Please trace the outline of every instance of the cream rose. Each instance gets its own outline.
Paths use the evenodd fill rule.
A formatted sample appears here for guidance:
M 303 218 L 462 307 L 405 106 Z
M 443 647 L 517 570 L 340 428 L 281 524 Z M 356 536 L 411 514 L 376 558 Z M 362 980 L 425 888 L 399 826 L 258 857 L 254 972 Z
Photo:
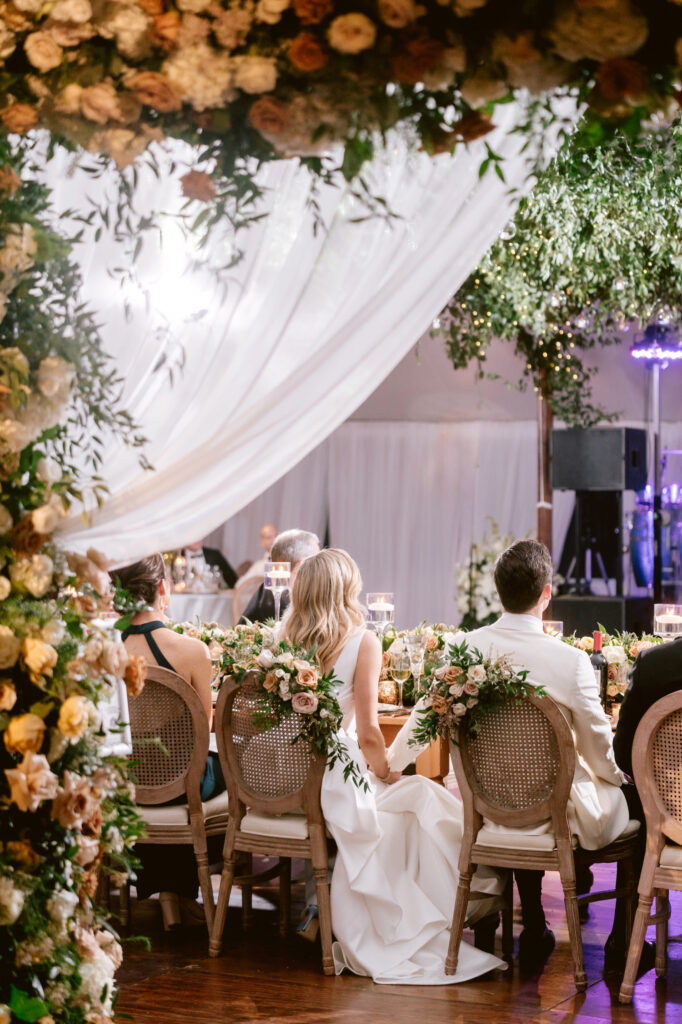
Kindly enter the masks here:
M 379 15 L 383 23 L 394 29 L 403 28 L 415 21 L 426 9 L 419 6 L 412 0 L 378 0 L 378 7 Z
M 55 101 L 55 110 L 59 113 L 70 114 L 74 114 L 80 111 L 81 105 L 81 97 L 84 90 L 78 83 L 68 83 L 57 95 Z
M 40 634 L 42 640 L 53 646 L 58 646 L 63 640 L 66 634 L 66 628 L 63 622 L 57 619 L 50 619 L 42 628 Z
M 9 595 L 11 591 L 11 584 L 7 577 L 0 575 L 0 601 L 4 601 Z
M 271 650 L 267 649 L 263 649 L 259 654 L 256 659 L 257 664 L 261 667 L 265 669 L 271 668 L 275 661 L 275 658 Z
M 11 788 L 10 799 L 23 812 L 35 812 L 42 801 L 55 798 L 58 787 L 58 777 L 50 771 L 49 765 L 45 756 L 29 751 L 24 754 L 22 762 L 15 768 L 4 770 Z
M 10 628 L 4 625 L 0 625 L 0 670 L 10 668 L 15 665 L 19 655 L 21 647 L 21 641 Z
M 58 523 L 59 517 L 55 508 L 50 505 L 45 505 L 33 510 L 31 515 L 33 526 L 36 532 L 43 534 L 50 534 L 55 530 Z
M 60 465 L 55 458 L 44 456 L 38 462 L 36 466 L 36 475 L 39 480 L 50 486 L 60 481 L 62 477 L 62 470 Z
M 54 356 L 44 358 L 39 365 L 37 377 L 38 388 L 45 397 L 61 402 L 66 401 L 69 396 L 75 375 L 75 368 L 63 358 Z
M 276 660 L 277 664 L 283 665 L 287 668 L 291 669 L 293 666 L 294 658 L 292 652 L 283 652 L 276 656 Z
M 449 693 L 456 698 L 461 697 L 464 692 L 464 685 L 460 683 L 453 683 L 449 688 Z
M 255 21 L 273 25 L 279 22 L 284 11 L 289 8 L 291 0 L 258 0 L 255 13 Z
M 15 886 L 13 882 L 9 876 L 0 875 L 0 925 L 6 926 L 14 923 L 20 916 L 22 912 L 24 904 L 24 894 L 22 890 Z
M 463 716 L 466 712 L 467 708 L 464 703 L 459 702 L 452 705 L 452 713 L 454 717 L 458 718 Z
M 92 793 L 89 781 L 81 776 L 67 770 L 64 774 L 64 781 L 53 801 L 51 816 L 65 828 L 81 828 L 84 822 L 91 818 L 99 807 L 99 803 Z M 95 840 L 98 847 L 100 844 Z
M 10 566 L 10 573 L 12 581 L 15 585 L 22 587 L 37 598 L 43 597 L 50 588 L 53 579 L 54 565 L 50 557 L 43 554 L 37 554 L 28 559 L 19 559 Z
M 40 686 L 44 685 L 44 677 L 52 675 L 58 659 L 57 651 L 51 646 L 40 639 L 32 637 L 26 637 L 23 642 L 22 649 L 23 662 L 28 670 L 33 683 Z
M 61 63 L 63 58 L 63 50 L 47 32 L 36 32 L 31 34 L 25 39 L 24 48 L 27 57 L 30 63 L 41 72 L 46 72 L 58 67 Z
M 81 738 L 88 728 L 91 706 L 88 700 L 80 695 L 72 695 L 65 700 L 60 709 L 57 726 L 61 733 L 74 743 Z
M 472 682 L 477 683 L 481 683 L 485 681 L 487 677 L 485 667 L 481 664 L 470 666 L 467 672 L 467 679 Z
M 57 21 L 69 22 L 79 24 L 83 24 L 89 21 L 92 16 L 92 8 L 90 0 L 58 0 L 50 11 L 50 16 Z
M 4 741 L 8 752 L 24 754 L 28 752 L 38 752 L 42 744 L 45 731 L 45 722 L 39 717 L 31 712 L 11 718 L 4 735 Z
M 612 58 L 633 56 L 644 44 L 650 31 L 646 16 L 629 0 L 616 0 L 612 2 L 595 2 L 577 2 L 563 6 L 546 35 L 558 55 L 568 61 L 578 61 L 586 58 L 598 61 L 604 61 Z
M 0 711 L 8 711 L 12 709 L 16 703 L 17 697 L 16 690 L 13 683 L 10 679 L 0 679 Z
M 293 695 L 292 700 L 292 707 L 295 712 L 301 714 L 310 714 L 314 713 L 318 706 L 318 699 L 315 694 L 308 692 L 300 692 Z
M 103 643 L 100 661 L 104 671 L 119 678 L 123 677 L 125 671 L 129 661 L 129 655 L 123 643 L 119 641 L 113 641 L 106 639 Z
M 331 47 L 341 53 L 355 54 L 371 48 L 375 44 L 377 30 L 373 22 L 364 14 L 353 12 L 335 18 L 330 25 L 327 34 L 327 39 Z
M 478 697 L 479 693 L 479 688 L 474 681 L 468 680 L 463 687 L 463 691 L 467 696 L 472 697 Z
M 4 505 L 0 505 L 0 535 L 4 535 L 10 531 L 14 525 L 14 521 L 12 516 L 8 510 Z
M 61 933 L 65 929 L 66 923 L 73 915 L 79 903 L 78 895 L 65 889 L 58 889 L 54 893 L 48 900 L 46 906 L 49 917 L 58 927 Z
M 254 94 L 272 91 L 275 87 L 277 78 L 276 58 L 244 55 L 233 58 L 234 78 L 234 85 L 249 94 Z

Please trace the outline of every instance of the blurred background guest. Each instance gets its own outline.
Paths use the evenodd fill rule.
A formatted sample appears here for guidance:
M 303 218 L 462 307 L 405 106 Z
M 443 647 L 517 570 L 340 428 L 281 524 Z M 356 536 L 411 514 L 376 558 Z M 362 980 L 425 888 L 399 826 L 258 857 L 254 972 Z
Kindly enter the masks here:
M 289 562 L 291 569 L 291 583 L 292 587 L 298 566 L 307 558 L 319 552 L 320 546 L 318 537 L 313 533 L 297 529 L 292 529 L 283 532 L 277 536 L 272 545 L 271 554 L 272 561 Z M 274 618 L 275 614 L 274 598 L 272 592 L 265 589 L 264 584 L 261 583 L 245 610 L 240 621 L 261 622 Z M 280 612 L 285 612 L 290 600 L 290 592 L 286 590 L 282 595 Z
M 202 539 L 184 547 L 185 557 L 193 562 L 196 575 L 203 575 L 196 570 L 200 568 L 200 564 L 202 557 L 206 567 L 218 567 L 225 588 L 229 589 L 235 586 L 238 579 L 238 574 L 219 549 L 205 546 Z

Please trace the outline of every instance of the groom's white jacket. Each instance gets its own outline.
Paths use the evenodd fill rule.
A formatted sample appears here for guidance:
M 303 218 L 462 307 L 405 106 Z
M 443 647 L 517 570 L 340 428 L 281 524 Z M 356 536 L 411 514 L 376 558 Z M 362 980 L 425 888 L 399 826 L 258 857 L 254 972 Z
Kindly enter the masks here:
M 569 825 L 584 849 L 597 849 L 613 841 L 627 827 L 629 816 L 626 801 L 620 789 L 625 777 L 616 764 L 613 752 L 611 725 L 602 708 L 595 676 L 588 655 L 557 638 L 544 634 L 541 621 L 533 615 L 519 615 L 505 612 L 496 623 L 468 633 L 457 633 L 453 639 L 456 644 L 464 641 L 487 656 L 509 655 L 515 668 L 528 670 L 530 682 L 545 689 L 547 695 L 559 704 L 573 730 L 578 758 L 568 808 Z

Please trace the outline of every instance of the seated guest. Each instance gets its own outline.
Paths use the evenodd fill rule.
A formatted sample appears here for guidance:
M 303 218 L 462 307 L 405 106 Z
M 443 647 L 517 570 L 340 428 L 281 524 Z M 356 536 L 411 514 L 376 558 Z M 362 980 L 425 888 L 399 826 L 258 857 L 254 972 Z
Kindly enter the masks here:
M 627 826 L 629 818 L 627 802 L 620 788 L 625 779 L 614 758 L 610 721 L 603 711 L 593 670 L 587 654 L 543 632 L 542 616 L 550 601 L 553 566 L 548 549 L 536 540 L 523 540 L 511 546 L 498 557 L 494 570 L 494 580 L 505 613 L 493 624 L 457 637 L 487 656 L 509 655 L 515 667 L 528 669 L 530 682 L 543 687 L 548 695 L 559 704 L 574 733 L 578 757 L 568 807 L 569 826 L 584 849 L 598 849 L 616 839 Z M 521 935 L 519 948 L 522 965 L 533 966 L 545 960 L 554 946 L 554 936 L 547 927 L 541 900 L 542 872 L 518 871 L 515 875 L 521 901 L 524 930 Z
M 220 572 L 225 588 L 233 588 L 239 576 L 219 549 L 205 546 L 201 540 L 188 545 L 184 548 L 185 554 L 189 553 L 189 557 L 195 557 L 203 555 L 204 562 L 210 567 L 217 566 Z
M 318 537 L 314 534 L 303 530 L 292 529 L 279 534 L 272 545 L 271 557 L 273 561 L 290 563 L 291 571 L 291 587 L 293 584 L 297 569 L 303 560 L 319 552 L 320 548 Z M 240 622 L 262 622 L 275 617 L 274 597 L 271 591 L 266 589 L 262 582 L 248 605 Z M 286 591 L 282 594 L 280 610 L 282 615 L 287 608 L 290 600 L 290 592 Z
M 209 722 L 212 714 L 211 685 L 212 668 L 208 648 L 202 641 L 176 633 L 166 627 L 166 613 L 170 599 L 170 587 L 162 555 L 155 554 L 138 562 L 111 572 L 111 577 L 137 601 L 146 603 L 150 608 L 134 615 L 128 628 L 123 631 L 122 639 L 129 654 L 144 657 L 148 664 L 168 669 L 180 676 L 197 692 Z M 134 851 L 143 864 L 137 875 L 136 887 L 138 898 L 143 899 L 159 892 L 164 928 L 168 930 L 182 922 L 192 924 L 205 923 L 204 910 L 195 902 L 198 888 L 198 877 L 193 849 L 186 845 L 139 844 Z M 201 800 L 205 801 L 223 791 L 225 786 L 217 755 L 210 752 L 201 782 Z

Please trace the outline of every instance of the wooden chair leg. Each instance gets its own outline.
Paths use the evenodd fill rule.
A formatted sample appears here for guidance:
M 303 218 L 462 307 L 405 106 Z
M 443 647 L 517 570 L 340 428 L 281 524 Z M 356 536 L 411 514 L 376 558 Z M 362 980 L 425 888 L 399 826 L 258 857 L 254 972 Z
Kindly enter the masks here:
M 331 976 L 335 974 L 335 970 L 332 952 L 332 932 L 328 858 L 326 838 L 322 829 L 318 831 L 311 826 L 311 845 L 313 873 L 314 873 L 322 952 L 322 967 L 324 975 Z
M 451 929 L 449 945 L 445 965 L 445 973 L 449 975 L 456 975 L 460 946 L 468 905 L 473 867 L 470 862 L 465 870 L 460 869 L 458 885 Z
M 564 883 L 562 878 L 568 931 L 574 965 L 574 978 L 576 989 L 583 992 L 587 987 L 587 978 L 585 969 L 580 920 L 575 883 Z
M 661 978 L 665 976 L 667 969 L 668 920 L 670 915 L 669 895 L 666 890 L 656 890 L 656 946 L 655 969 L 656 975 Z
M 252 900 L 253 888 L 250 882 L 242 885 L 241 889 L 242 899 L 241 920 L 243 929 L 247 930 L 251 924 L 252 918 Z M 253 875 L 253 855 L 247 852 L 244 856 L 245 869 L 244 873 L 248 876 Z
M 279 857 L 280 871 L 280 882 L 279 886 L 280 894 L 279 919 L 279 933 L 281 937 L 286 937 L 289 929 L 290 921 L 291 885 L 291 858 L 285 857 Z
M 628 895 L 625 905 L 625 941 L 628 947 L 631 939 L 633 925 L 637 902 L 637 878 L 633 859 L 629 857 L 623 861 L 623 878 L 624 884 L 628 891 Z
M 502 913 L 502 945 L 503 959 L 510 964 L 513 962 L 513 895 L 514 891 L 513 884 L 513 874 L 510 870 L 504 892 L 504 907 Z
M 235 871 L 236 855 L 234 848 L 235 838 L 235 825 L 230 821 L 226 834 L 223 850 L 223 862 L 217 907 L 215 913 L 209 941 L 209 957 L 215 957 L 219 955 L 221 948 L 224 929 Z
M 619 993 L 619 1002 L 628 1004 L 632 999 L 637 972 L 650 916 L 651 907 L 653 899 L 653 893 L 640 895 L 629 946 L 625 970 Z

